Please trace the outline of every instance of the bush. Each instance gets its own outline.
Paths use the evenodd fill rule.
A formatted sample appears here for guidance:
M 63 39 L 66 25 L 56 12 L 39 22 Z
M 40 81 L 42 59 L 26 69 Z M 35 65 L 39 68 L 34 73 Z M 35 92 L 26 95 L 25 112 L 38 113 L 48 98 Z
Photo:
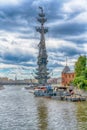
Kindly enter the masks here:
M 78 76 L 80 77 L 76 77 L 73 81 L 73 84 L 76 86 L 81 89 L 85 89 L 83 90 L 87 89 L 87 80 L 84 79 L 84 76 Z

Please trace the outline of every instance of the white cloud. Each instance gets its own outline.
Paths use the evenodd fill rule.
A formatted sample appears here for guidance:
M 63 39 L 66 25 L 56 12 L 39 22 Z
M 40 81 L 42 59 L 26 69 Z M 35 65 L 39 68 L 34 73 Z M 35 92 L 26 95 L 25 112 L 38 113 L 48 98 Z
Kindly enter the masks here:
M 85 12 L 83 12 L 77 15 L 73 20 L 73 22 L 78 23 L 85 23 L 83 24 L 87 23 L 87 11 Z
M 51 21 L 47 23 L 47 27 L 51 27 L 49 28 L 57 26 L 61 24 L 64 24 L 65 23 L 64 19 L 62 20 L 58 20 L 60 19 L 56 20 L 58 19 Z
M 5 55 L 3 54 L 10 52 L 8 53 L 14 54 L 19 53 L 23 55 L 26 55 L 24 54 L 29 55 L 29 54 L 35 56 L 37 52 L 37 48 L 35 48 L 33 44 L 34 44 L 34 40 L 32 39 L 19 39 L 15 37 L 19 35 L 19 33 L 10 33 L 2 32 L 2 30 L 0 34 L 2 34 L 0 37 L 1 38 L 3 39 L 5 36 L 7 41 L 0 41 L 0 51 L 1 55 Z
M 7 77 L 11 79 L 15 79 L 15 77 L 16 75 L 18 79 L 25 79 L 30 78 L 34 78 L 34 73 L 33 75 L 34 72 L 32 71 L 36 68 L 31 67 L 16 65 L 12 64 L 8 64 L 0 63 L 0 77 Z
M 8 64 L 0 63 L 0 69 L 4 69 L 13 68 L 17 68 L 17 65 L 12 64 Z
M 87 56 L 87 43 L 84 43 L 84 46 L 83 44 L 84 48 L 84 49 Z
M 0 0 L 0 6 L 4 6 L 13 5 L 18 5 L 21 4 L 19 3 L 23 1 L 21 0 Z
M 34 6 L 39 6 L 44 4 L 44 3 L 48 4 L 50 2 L 54 0 L 34 0 L 32 4 Z
M 62 11 L 63 11 L 67 13 L 71 13 L 79 11 L 85 11 L 86 10 L 87 12 L 87 0 L 69 0 L 71 1 L 68 0 L 68 2 L 66 2 L 63 4 Z
M 76 47 L 76 44 L 72 42 L 60 39 L 50 38 L 49 38 L 46 43 L 47 43 L 47 48 L 51 48 L 49 49 L 53 48 L 51 49 L 58 48 L 61 46 L 64 47 L 62 46 L 67 46 L 73 48 L 71 47 Z
M 52 49 L 57 48 L 58 48 L 59 45 L 60 47 L 61 43 L 58 39 L 53 38 L 49 38 L 46 42 L 47 48 L 54 48 Z
M 79 40 L 80 38 L 80 40 L 84 39 L 84 41 L 87 41 L 87 32 L 77 35 L 66 36 L 63 38 L 71 40 L 73 39 L 74 40 Z

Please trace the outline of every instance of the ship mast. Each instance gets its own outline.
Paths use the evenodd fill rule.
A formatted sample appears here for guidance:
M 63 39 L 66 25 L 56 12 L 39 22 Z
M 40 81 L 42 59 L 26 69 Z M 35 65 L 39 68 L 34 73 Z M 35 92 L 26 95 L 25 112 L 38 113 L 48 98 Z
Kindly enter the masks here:
M 39 84 L 46 84 L 47 83 L 47 79 L 49 79 L 49 76 L 47 75 L 49 75 L 47 67 L 48 60 L 47 59 L 48 56 L 47 55 L 46 47 L 45 42 L 45 33 L 49 32 L 47 31 L 49 30 L 45 27 L 44 26 L 44 25 L 47 20 L 46 16 L 45 18 L 45 12 L 44 14 L 43 9 L 44 8 L 40 7 L 39 6 L 40 12 L 38 15 L 37 21 L 40 23 L 40 27 L 38 27 L 37 26 L 36 31 L 40 33 L 40 42 L 38 46 L 39 49 L 38 58 L 37 64 L 38 66 L 36 74 L 37 75 L 36 78 L 37 79 Z

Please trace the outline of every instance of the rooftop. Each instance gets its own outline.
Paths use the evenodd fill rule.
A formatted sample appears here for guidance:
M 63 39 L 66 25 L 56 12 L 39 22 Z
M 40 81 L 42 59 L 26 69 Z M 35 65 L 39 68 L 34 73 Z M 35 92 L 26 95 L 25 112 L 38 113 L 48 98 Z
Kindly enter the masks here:
M 66 73 L 70 72 L 70 68 L 66 65 L 63 70 L 62 73 Z

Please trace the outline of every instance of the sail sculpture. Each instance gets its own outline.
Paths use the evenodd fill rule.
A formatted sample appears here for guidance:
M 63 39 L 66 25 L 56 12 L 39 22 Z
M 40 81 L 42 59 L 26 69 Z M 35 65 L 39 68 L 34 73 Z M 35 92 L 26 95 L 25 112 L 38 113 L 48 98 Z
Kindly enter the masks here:
M 39 84 L 46 84 L 48 79 L 49 79 L 49 75 L 47 67 L 48 60 L 47 59 L 48 56 L 47 55 L 46 47 L 45 42 L 45 33 L 49 32 L 48 31 L 48 28 L 44 27 L 44 25 L 47 20 L 46 16 L 45 18 L 45 12 L 44 14 L 43 9 L 44 8 L 40 7 L 39 6 L 40 12 L 38 15 L 37 21 L 40 23 L 40 27 L 36 27 L 36 31 L 40 33 L 40 42 L 38 46 L 39 50 L 38 59 L 37 64 L 38 66 L 36 74 L 36 79 L 37 79 Z

